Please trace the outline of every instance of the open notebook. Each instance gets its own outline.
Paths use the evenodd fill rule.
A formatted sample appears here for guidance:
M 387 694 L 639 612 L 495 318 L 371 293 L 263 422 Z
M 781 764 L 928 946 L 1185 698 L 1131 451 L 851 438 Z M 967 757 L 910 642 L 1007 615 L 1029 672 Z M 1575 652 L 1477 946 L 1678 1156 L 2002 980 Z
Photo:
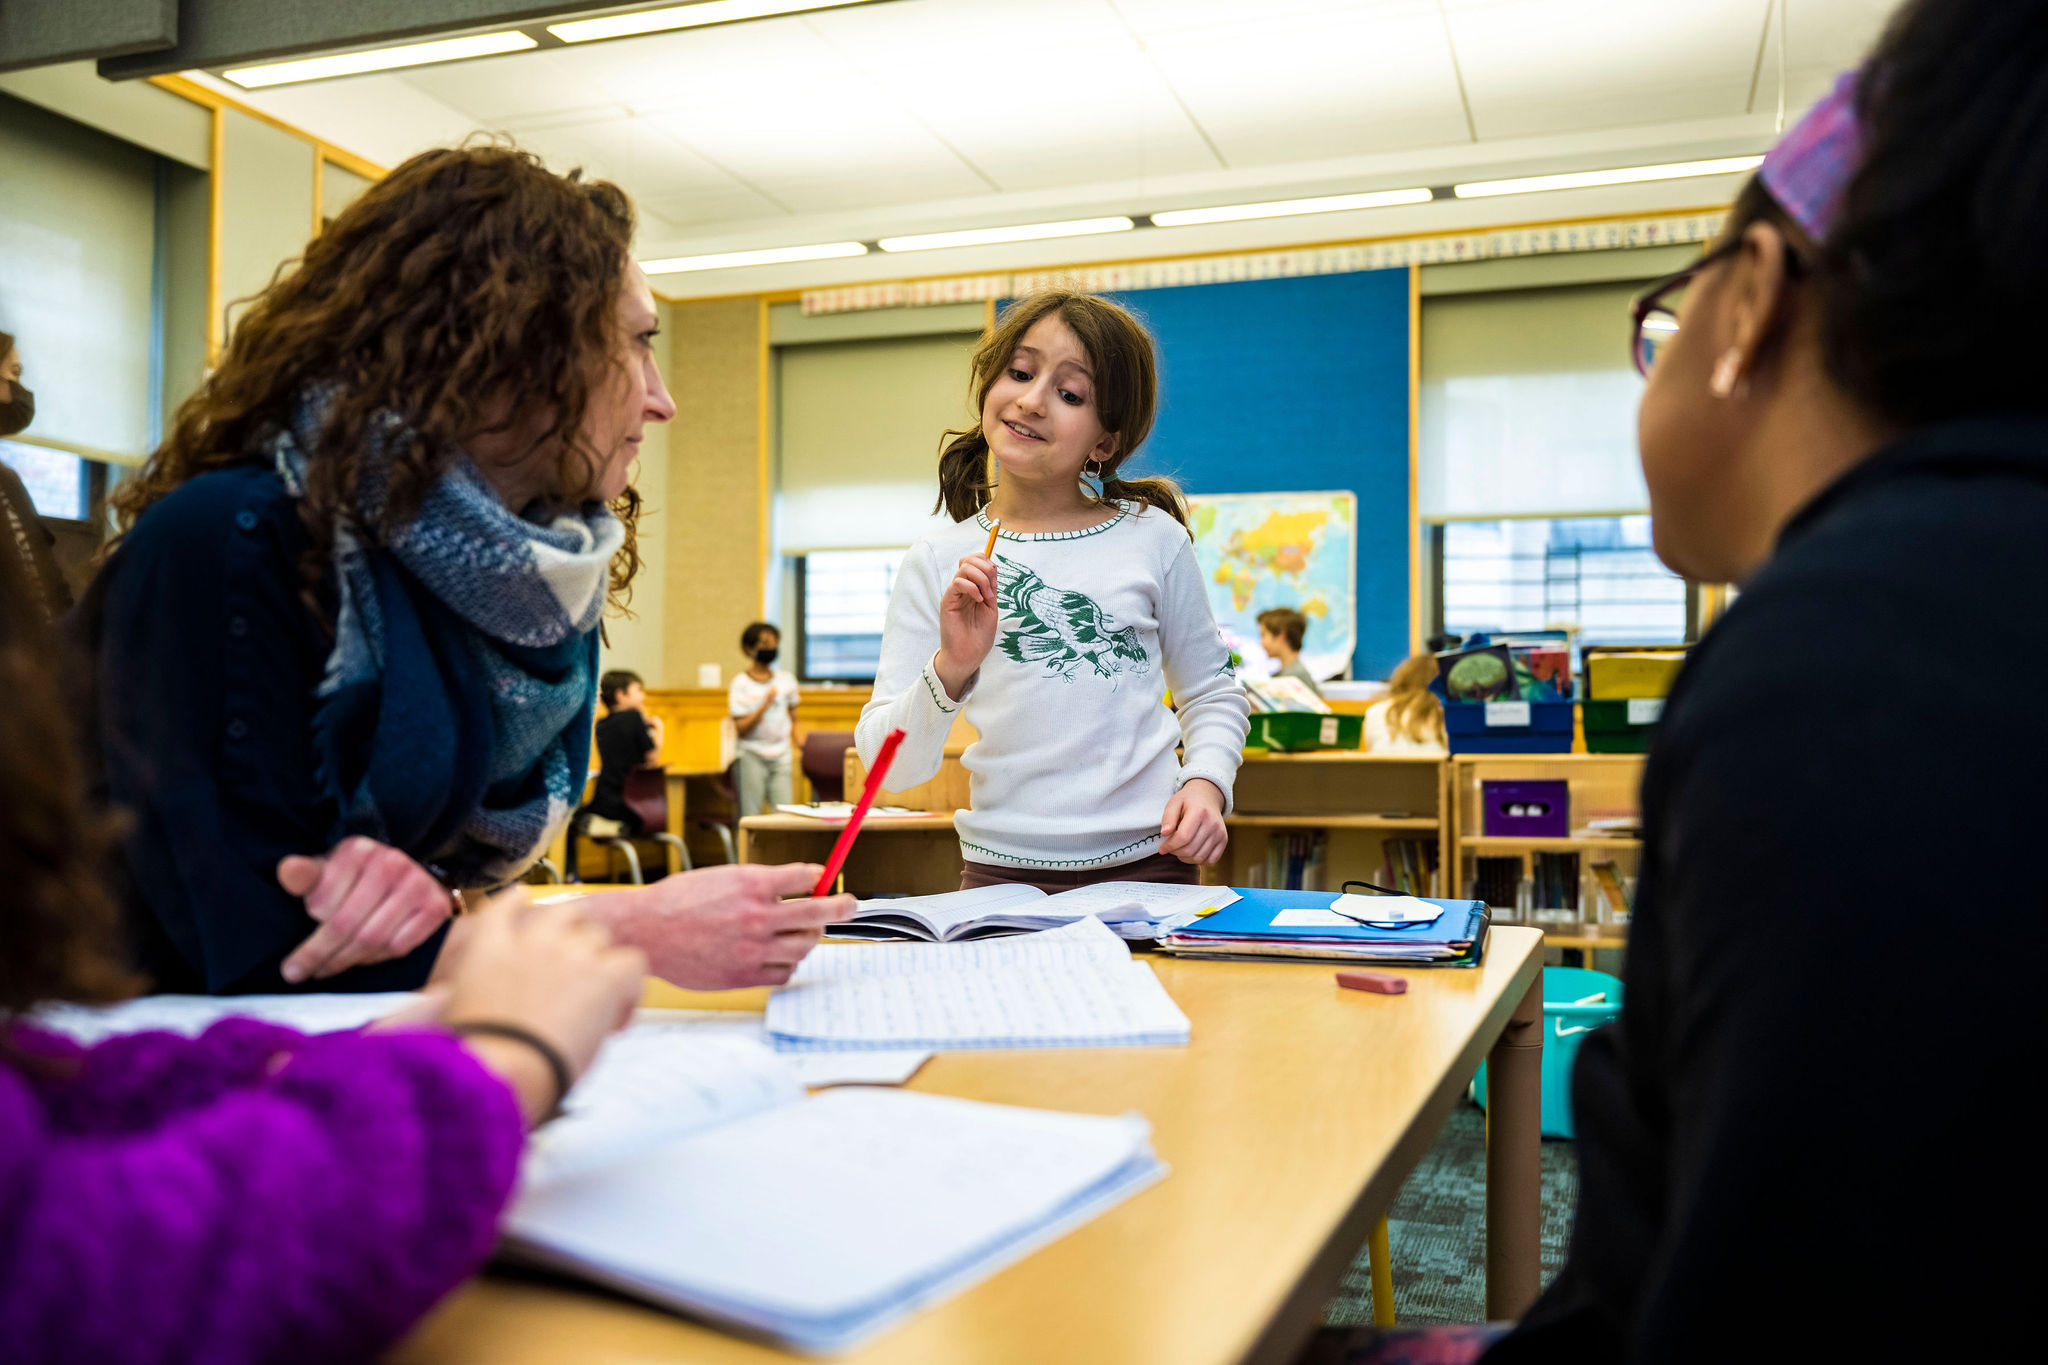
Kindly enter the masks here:
M 1055 930 L 971 942 L 885 945 L 825 944 L 813 950 L 769 1001 L 766 1018 L 769 1039 L 779 1050 L 950 1049 L 1176 1045 L 1189 1041 L 1190 1024 L 1147 963 L 1134 961 L 1126 944 L 1098 920 L 1087 916 Z
M 1194 919 L 1202 909 L 1222 907 L 1238 899 L 1237 893 L 1227 888 L 1139 882 L 1104 882 L 1049 895 L 1035 887 L 1018 884 L 996 885 L 943 894 L 861 902 L 853 920 L 829 926 L 827 932 L 836 937 L 885 939 L 910 938 L 934 942 L 953 942 L 1059 927 L 1085 917 L 1098 918 L 1125 938 L 1155 938 Z
M 1143 1117 L 1063 1114 L 890 1090 L 850 1089 L 809 1096 L 793 1063 L 727 1022 L 663 1011 L 611 1039 L 565 1103 L 563 1116 L 535 1130 L 501 1235 L 504 1252 L 807 1351 L 848 1350 L 916 1311 L 960 1292 L 1165 1176 Z M 412 998 L 404 995 L 212 999 L 157 997 L 106 1010 L 58 1009 L 36 1019 L 46 1026 L 87 1039 L 160 1026 L 190 1034 L 229 1014 L 249 1014 L 316 1031 L 357 1026 Z

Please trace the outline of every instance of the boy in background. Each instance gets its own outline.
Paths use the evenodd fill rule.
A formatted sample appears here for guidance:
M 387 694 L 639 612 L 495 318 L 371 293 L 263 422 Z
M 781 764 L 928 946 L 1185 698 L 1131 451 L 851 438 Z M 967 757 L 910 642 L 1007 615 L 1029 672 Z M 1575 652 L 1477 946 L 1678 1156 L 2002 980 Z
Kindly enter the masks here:
M 659 766 L 664 722 L 645 713 L 646 691 L 639 674 L 626 670 L 611 670 L 601 676 L 598 695 L 606 713 L 594 727 L 599 767 L 591 800 L 575 816 L 565 852 L 565 874 L 570 881 L 578 880 L 576 838 L 585 833 L 597 837 L 638 837 L 647 831 L 624 799 L 627 774 L 644 767 Z
M 1257 618 L 1262 649 L 1280 662 L 1281 666 L 1273 676 L 1297 679 L 1309 688 L 1319 699 L 1322 695 L 1317 680 L 1301 661 L 1300 654 L 1308 622 L 1304 614 L 1292 608 L 1275 608 L 1261 613 Z
M 734 717 L 738 736 L 738 799 L 741 816 L 760 813 L 765 806 L 793 802 L 792 757 L 793 716 L 800 699 L 795 678 L 789 671 L 772 668 L 779 654 L 779 631 L 769 622 L 750 623 L 741 636 L 741 646 L 749 661 L 748 669 L 733 678 L 729 688 L 729 713 Z

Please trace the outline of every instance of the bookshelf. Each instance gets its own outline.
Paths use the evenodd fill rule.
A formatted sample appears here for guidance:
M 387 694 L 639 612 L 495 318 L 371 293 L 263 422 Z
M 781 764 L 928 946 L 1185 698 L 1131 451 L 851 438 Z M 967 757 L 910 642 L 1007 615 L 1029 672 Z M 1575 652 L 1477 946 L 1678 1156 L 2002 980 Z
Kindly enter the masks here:
M 1213 884 L 1259 884 L 1267 869 L 1268 841 L 1297 833 L 1323 836 L 1327 850 L 1323 882 L 1333 891 L 1348 877 L 1379 881 L 1389 839 L 1422 840 L 1443 867 L 1445 860 L 1445 760 L 1431 756 L 1377 755 L 1352 750 L 1248 755 L 1236 779 L 1234 813 L 1226 821 L 1232 832 L 1231 847 L 1222 864 L 1204 870 L 1204 880 Z
M 1522 877 L 1535 885 L 1539 854 L 1580 854 L 1581 889 L 1577 906 L 1533 907 L 1526 920 L 1514 905 L 1494 905 L 1495 923 L 1531 923 L 1545 931 L 1547 947 L 1583 950 L 1624 948 L 1627 941 L 1626 926 L 1604 922 L 1599 915 L 1600 900 L 1584 883 L 1593 863 L 1611 860 L 1626 883 L 1640 871 L 1642 843 L 1639 838 L 1579 833 L 1591 819 L 1639 814 L 1643 755 L 1574 753 L 1526 755 L 1459 754 L 1446 761 L 1445 842 L 1456 854 L 1458 894 L 1477 886 L 1479 858 L 1518 858 Z M 1565 780 L 1569 789 L 1568 836 L 1554 838 L 1491 836 L 1484 833 L 1482 784 L 1491 780 Z M 1570 911 L 1568 919 L 1555 915 L 1558 910 Z

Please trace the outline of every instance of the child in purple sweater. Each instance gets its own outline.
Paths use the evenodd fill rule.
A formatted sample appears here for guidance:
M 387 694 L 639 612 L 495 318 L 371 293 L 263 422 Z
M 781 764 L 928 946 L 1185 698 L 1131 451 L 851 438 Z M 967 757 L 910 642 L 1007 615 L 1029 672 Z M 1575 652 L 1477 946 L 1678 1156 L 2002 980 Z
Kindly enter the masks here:
M 0 1362 L 353 1361 L 379 1353 L 484 1262 L 513 1183 L 525 1129 L 548 1112 L 637 1000 L 645 960 L 566 906 L 494 905 L 478 915 L 458 961 L 442 960 L 441 985 L 406 1024 L 314 1037 L 248 1019 L 221 1022 L 196 1039 L 146 1032 L 82 1048 L 22 1020 L 25 1010 L 47 1000 L 113 1000 L 136 986 L 113 962 L 114 910 L 92 872 L 111 846 L 107 820 L 87 810 L 54 685 L 54 656 L 17 564 L 0 554 L 0 879 Z

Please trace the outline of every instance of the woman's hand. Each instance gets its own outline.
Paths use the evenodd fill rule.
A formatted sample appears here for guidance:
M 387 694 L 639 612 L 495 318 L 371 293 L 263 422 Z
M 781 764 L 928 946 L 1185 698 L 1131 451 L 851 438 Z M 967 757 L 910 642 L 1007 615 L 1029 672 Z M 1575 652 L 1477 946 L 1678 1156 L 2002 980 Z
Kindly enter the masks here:
M 522 888 L 499 895 L 467 921 L 464 950 L 448 984 L 441 1020 L 452 1029 L 467 1023 L 503 1023 L 528 1030 L 558 1050 L 574 1077 L 588 1069 L 603 1039 L 629 1021 L 645 984 L 646 960 L 637 949 L 616 945 L 608 931 L 584 915 L 575 900 L 533 905 Z M 513 1039 L 477 1034 L 464 1039 L 474 1056 L 514 1087 L 530 1125 L 545 1115 L 557 1100 L 553 1073 L 533 1049 Z
M 1190 778 L 1167 804 L 1161 826 L 1162 843 L 1159 852 L 1172 854 L 1188 864 L 1207 865 L 1217 862 L 1227 847 L 1228 834 L 1223 817 L 1225 796 L 1215 784 L 1204 778 Z
M 822 868 L 805 864 L 777 866 L 745 864 L 717 866 L 673 875 L 642 890 L 594 894 L 583 901 L 586 911 L 610 927 L 616 939 L 644 950 L 653 974 L 684 988 L 710 990 L 782 984 L 818 939 L 825 924 L 852 918 L 857 905 L 851 896 L 808 898 Z
M 991 557 L 970 553 L 959 560 L 955 574 L 940 600 L 941 645 L 934 662 L 935 671 L 951 699 L 958 700 L 994 644 L 999 613 L 997 606 L 997 565 Z
M 287 856 L 277 864 L 278 883 L 290 894 L 304 898 L 307 912 L 321 926 L 282 963 L 281 976 L 290 983 L 329 977 L 359 965 L 403 957 L 418 947 L 448 918 L 454 899 L 424 868 L 400 850 L 364 837 L 351 835 L 321 857 Z

